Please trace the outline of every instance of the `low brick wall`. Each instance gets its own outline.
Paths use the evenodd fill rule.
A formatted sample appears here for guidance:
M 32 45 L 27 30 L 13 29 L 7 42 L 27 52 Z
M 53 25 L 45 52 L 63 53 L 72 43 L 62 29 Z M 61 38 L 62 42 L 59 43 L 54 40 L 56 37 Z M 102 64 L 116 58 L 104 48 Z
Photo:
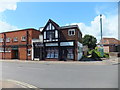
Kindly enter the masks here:
M 120 57 L 120 52 L 111 52 L 109 53 L 110 57 Z

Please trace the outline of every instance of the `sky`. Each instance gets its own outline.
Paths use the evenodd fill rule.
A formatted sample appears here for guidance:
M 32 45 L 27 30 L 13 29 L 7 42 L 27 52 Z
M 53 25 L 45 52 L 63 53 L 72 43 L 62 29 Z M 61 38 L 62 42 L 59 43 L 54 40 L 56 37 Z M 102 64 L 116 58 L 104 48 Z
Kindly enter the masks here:
M 61 26 L 72 25 L 78 25 L 83 35 L 89 34 L 92 35 L 98 39 L 99 42 L 100 38 L 100 16 L 98 15 L 102 14 L 103 33 L 103 37 L 111 37 L 118 38 L 118 3 L 116 2 L 21 2 L 18 0 L 13 0 L 13 2 L 0 2 L 0 32 L 3 32 L 16 30 L 20 29 L 31 28 L 39 29 L 40 27 L 44 27 L 48 20 L 51 19 Z

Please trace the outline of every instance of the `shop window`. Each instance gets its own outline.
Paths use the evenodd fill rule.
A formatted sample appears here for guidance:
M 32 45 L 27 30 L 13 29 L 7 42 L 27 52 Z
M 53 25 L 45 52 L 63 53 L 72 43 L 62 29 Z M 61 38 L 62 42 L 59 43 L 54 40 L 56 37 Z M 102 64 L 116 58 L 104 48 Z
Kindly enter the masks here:
M 47 58 L 58 58 L 58 49 L 56 48 L 47 48 L 46 52 L 47 50 Z
M 67 58 L 70 59 L 74 59 L 73 49 L 67 49 Z

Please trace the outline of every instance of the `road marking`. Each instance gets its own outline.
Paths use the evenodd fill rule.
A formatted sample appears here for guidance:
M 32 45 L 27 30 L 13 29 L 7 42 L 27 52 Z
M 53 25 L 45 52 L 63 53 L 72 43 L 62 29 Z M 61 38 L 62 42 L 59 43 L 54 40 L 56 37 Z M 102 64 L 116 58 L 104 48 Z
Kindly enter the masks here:
M 38 88 L 38 87 L 31 85 L 27 83 L 15 80 L 8 79 L 5 81 L 12 82 L 19 85 L 24 88 Z

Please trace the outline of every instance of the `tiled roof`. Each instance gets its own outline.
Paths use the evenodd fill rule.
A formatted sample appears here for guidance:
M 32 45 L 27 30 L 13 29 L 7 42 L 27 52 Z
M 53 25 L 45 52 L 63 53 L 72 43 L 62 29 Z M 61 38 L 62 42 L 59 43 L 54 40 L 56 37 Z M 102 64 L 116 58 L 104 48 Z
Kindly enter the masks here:
M 102 44 L 120 44 L 120 40 L 118 40 L 115 38 L 103 38 L 102 40 Z M 101 41 L 100 42 L 101 44 Z

